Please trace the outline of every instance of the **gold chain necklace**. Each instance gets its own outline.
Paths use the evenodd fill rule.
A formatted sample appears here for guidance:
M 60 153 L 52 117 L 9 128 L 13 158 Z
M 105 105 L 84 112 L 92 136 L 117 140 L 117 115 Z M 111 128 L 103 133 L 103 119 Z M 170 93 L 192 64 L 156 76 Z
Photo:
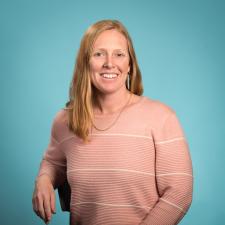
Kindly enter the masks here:
M 112 127 L 117 121 L 123 111 L 129 103 L 132 97 L 132 93 L 130 91 L 130 95 L 129 99 L 125 105 L 119 113 L 119 114 L 116 118 L 114 122 L 108 127 L 107 127 L 104 129 L 97 128 L 93 122 L 92 125 L 93 123 L 93 127 L 95 127 L 95 129 L 100 131 L 104 131 Z

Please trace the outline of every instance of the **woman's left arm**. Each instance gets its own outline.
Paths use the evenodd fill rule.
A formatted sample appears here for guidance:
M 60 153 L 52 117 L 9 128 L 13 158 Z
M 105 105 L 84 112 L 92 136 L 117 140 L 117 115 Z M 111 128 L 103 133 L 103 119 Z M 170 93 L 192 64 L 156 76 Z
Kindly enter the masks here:
M 156 153 L 156 163 L 155 167 L 156 171 L 156 177 L 159 199 L 153 208 L 149 212 L 139 225 L 174 225 L 179 223 L 188 210 L 192 202 L 193 182 L 193 177 L 192 164 L 188 144 L 181 126 L 175 112 L 173 110 L 166 119 L 162 126 L 156 133 L 154 138 Z

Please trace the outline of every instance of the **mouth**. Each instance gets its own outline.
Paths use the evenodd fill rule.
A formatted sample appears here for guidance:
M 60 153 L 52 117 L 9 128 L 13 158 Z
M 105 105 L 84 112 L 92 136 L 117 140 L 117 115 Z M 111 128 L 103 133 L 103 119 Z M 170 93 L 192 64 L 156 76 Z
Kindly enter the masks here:
M 118 74 L 116 73 L 100 73 L 100 76 L 104 78 L 104 79 L 108 79 L 112 80 L 117 78 L 118 76 Z

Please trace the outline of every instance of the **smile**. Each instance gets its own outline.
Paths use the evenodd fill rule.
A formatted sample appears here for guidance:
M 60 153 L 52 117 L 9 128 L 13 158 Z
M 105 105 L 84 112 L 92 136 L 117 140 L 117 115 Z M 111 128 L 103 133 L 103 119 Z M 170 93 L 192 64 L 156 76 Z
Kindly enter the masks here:
M 100 74 L 103 78 L 110 79 L 114 79 L 118 77 L 118 74 L 112 73 L 110 74 L 106 73 L 102 73 L 104 74 Z

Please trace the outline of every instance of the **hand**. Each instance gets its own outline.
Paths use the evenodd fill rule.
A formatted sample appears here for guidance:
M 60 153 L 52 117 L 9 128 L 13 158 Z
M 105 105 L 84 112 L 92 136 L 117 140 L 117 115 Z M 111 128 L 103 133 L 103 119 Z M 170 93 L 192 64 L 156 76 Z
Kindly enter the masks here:
M 54 188 L 51 181 L 50 177 L 46 174 L 44 174 L 37 178 L 37 179 L 35 183 L 35 188 L 33 194 L 32 200 L 33 208 L 34 212 L 42 219 L 43 219 L 46 224 L 47 224 L 50 222 L 52 214 L 53 212 L 55 215 L 55 195 Z

